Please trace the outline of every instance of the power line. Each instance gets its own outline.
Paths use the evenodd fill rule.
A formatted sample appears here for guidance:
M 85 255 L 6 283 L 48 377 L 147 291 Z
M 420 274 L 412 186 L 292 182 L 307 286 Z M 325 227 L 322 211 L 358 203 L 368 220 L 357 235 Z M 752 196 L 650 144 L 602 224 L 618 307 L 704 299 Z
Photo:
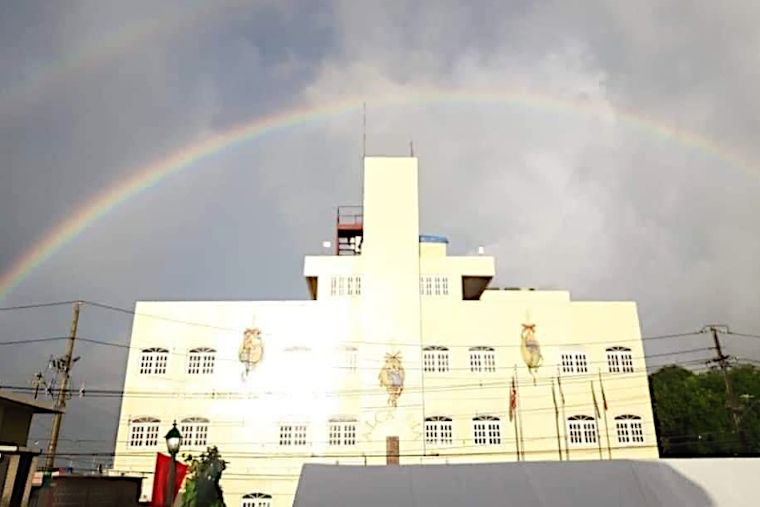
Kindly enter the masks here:
M 161 399 L 173 398 L 180 399 L 252 400 L 279 397 L 290 398 L 294 396 L 294 391 L 274 391 L 264 390 L 254 393 L 212 390 L 208 391 L 137 391 L 110 389 L 87 389 L 84 398 L 128 398 Z M 421 388 L 415 387 L 407 387 L 404 392 L 409 394 L 463 391 L 507 388 L 511 379 L 505 379 L 497 382 L 480 382 L 457 384 L 449 384 L 427 387 L 423 392 Z M 374 388 L 358 390 L 351 389 L 316 392 L 303 389 L 297 389 L 303 394 L 320 395 L 326 397 L 344 397 L 372 395 L 385 395 Z M 589 379 L 595 379 L 598 373 L 588 373 L 584 374 L 568 374 L 559 377 L 563 379 L 563 385 L 567 386 L 587 383 Z M 639 377 L 647 378 L 649 373 L 643 372 L 627 373 L 608 374 L 606 381 L 611 382 Z M 706 361 L 702 359 L 668 363 L 668 365 L 703 365 Z M 555 376 L 542 378 L 534 385 L 529 387 L 548 387 Z M 32 391 L 34 387 L 22 386 L 1 386 L 6 389 L 20 391 Z M 521 377 L 522 380 L 531 381 L 531 377 Z M 57 393 L 58 388 L 51 391 Z
M 36 343 L 45 342 L 55 341 L 69 339 L 65 336 L 63 337 L 57 337 L 41 338 L 25 340 L 18 340 L 12 341 L 0 342 L 0 346 L 11 345 L 19 345 Z
M 83 301 L 84 304 L 99 308 L 137 316 L 165 321 L 184 325 L 201 327 L 223 331 L 228 331 L 238 333 L 245 331 L 245 328 L 233 328 L 172 318 L 159 315 L 143 313 L 128 309 L 106 304 L 88 301 Z M 658 340 L 697 335 L 701 332 L 697 330 L 692 332 L 669 334 L 649 336 L 624 340 L 610 341 L 604 343 L 620 343 Z M 349 343 L 382 346 L 387 346 L 388 342 L 365 342 L 353 340 L 341 340 L 342 343 Z M 565 346 L 572 346 L 588 344 L 597 344 L 600 342 L 570 342 L 562 344 Z M 394 345 L 405 346 L 419 346 L 419 343 L 394 343 Z M 472 347 L 472 344 L 453 344 L 448 347 Z M 521 345 L 503 345 L 499 347 L 510 347 L 519 348 Z
M 725 334 L 733 335 L 743 337 L 753 338 L 760 339 L 760 335 L 753 334 L 741 333 L 730 331 L 726 331 Z
M 41 308 L 60 306 L 67 305 L 71 305 L 77 303 L 78 301 L 71 300 L 73 301 L 61 301 L 57 302 L 41 303 L 25 305 L 9 307 L 0 307 L 0 311 L 8 311 L 23 310 Z

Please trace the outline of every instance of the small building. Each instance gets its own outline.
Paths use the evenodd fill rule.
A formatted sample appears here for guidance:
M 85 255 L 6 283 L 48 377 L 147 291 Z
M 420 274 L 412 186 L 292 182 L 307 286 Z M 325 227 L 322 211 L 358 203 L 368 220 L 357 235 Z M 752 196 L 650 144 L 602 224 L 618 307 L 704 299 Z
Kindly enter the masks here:
M 141 490 L 142 478 L 133 476 L 116 476 L 67 474 L 53 473 L 49 480 L 33 489 L 28 507 L 137 507 Z
M 62 409 L 55 408 L 52 403 L 27 398 L 11 392 L 0 392 L 0 506 L 5 507 L 25 506 L 28 501 L 40 450 L 26 447 L 32 418 L 36 414 L 48 414 L 63 413 Z
M 760 459 L 678 459 L 674 460 L 635 460 L 509 463 L 409 466 L 358 466 L 304 465 L 293 507 L 382 507 L 391 506 L 442 507 L 469 505 L 488 507 L 494 506 L 551 507 L 561 506 L 608 507 L 688 506 L 693 507 L 747 507 L 757 505 L 756 479 L 760 474 Z

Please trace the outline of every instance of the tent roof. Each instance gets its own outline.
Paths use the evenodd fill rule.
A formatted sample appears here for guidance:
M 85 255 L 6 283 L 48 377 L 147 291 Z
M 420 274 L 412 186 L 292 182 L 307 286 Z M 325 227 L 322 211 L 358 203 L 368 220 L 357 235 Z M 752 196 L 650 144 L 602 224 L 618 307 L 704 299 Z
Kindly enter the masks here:
M 566 505 L 633 507 L 672 505 L 687 505 L 695 507 L 755 505 L 752 477 L 760 476 L 760 460 L 669 460 L 634 461 L 628 460 L 399 466 L 356 466 L 304 465 L 293 507 L 333 507 L 337 505 L 348 507 L 403 507 L 491 506 L 554 507 Z M 689 461 L 712 461 L 697 467 L 689 465 Z M 706 483 L 709 491 L 699 483 Z

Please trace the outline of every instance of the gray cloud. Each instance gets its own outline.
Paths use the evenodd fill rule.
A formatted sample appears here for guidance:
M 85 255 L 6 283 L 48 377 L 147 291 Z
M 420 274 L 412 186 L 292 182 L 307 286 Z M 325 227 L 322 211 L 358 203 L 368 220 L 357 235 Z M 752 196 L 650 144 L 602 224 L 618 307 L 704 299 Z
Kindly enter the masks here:
M 757 6 L 740 1 L 709 5 L 674 2 L 461 2 L 448 0 L 405 2 L 228 2 L 213 10 L 183 3 L 130 2 L 105 8 L 101 2 L 75 2 L 66 7 L 30 1 L 3 8 L 0 25 L 0 224 L 0 273 L 82 203 L 156 159 L 225 128 L 291 108 L 319 107 L 350 97 L 369 102 L 368 152 L 404 155 L 413 139 L 420 163 L 423 230 L 450 235 L 453 253 L 472 253 L 482 244 L 498 259 L 498 285 L 567 288 L 579 299 L 632 299 L 638 301 L 644 334 L 687 331 L 712 321 L 727 322 L 738 330 L 760 333 L 760 240 L 757 234 L 760 115 Z M 86 298 L 129 307 L 138 299 L 293 299 L 306 297 L 300 262 L 302 254 L 318 252 L 321 241 L 332 236 L 334 206 L 360 199 L 361 112 L 359 107 L 264 135 L 195 164 L 115 208 L 37 269 L 4 301 L 5 305 L 44 300 Z M 73 440 L 93 432 L 112 440 L 119 404 L 84 398 L 66 417 L 65 434 Z M 68 309 L 0 316 L 0 329 L 11 338 L 34 338 L 67 333 Z M 91 386 L 120 387 L 125 354 L 84 344 L 78 377 Z M 61 345 L 1 351 L 2 381 L 22 383 L 54 353 L 62 352 Z M 130 330 L 129 316 L 87 310 L 83 334 L 125 344 Z M 482 90 L 505 94 L 529 93 L 578 108 L 483 99 Z M 744 168 L 681 139 L 702 136 L 748 163 Z M 682 133 L 671 139 L 625 119 L 624 110 L 677 129 Z M 706 336 L 678 342 L 652 342 L 649 353 L 705 346 Z M 729 353 L 758 359 L 757 342 L 735 338 L 727 342 Z M 419 96 L 430 88 L 471 95 L 467 99 L 428 100 Z M 66 67 L 61 63 L 77 54 L 91 55 L 88 65 Z M 417 98 L 393 104 L 386 99 L 406 95 Z M 86 449 L 110 450 L 107 441 Z

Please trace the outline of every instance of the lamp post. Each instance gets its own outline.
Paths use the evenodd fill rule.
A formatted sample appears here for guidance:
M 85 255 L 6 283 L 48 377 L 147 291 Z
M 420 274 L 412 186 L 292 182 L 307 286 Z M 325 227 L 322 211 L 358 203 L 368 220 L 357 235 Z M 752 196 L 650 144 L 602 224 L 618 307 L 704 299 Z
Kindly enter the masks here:
M 174 500 L 174 487 L 176 472 L 176 456 L 180 448 L 182 441 L 182 436 L 176 426 L 176 421 L 174 421 L 173 426 L 165 436 L 168 450 L 171 457 L 171 464 L 169 472 L 169 477 L 167 482 L 166 499 L 166 507 L 172 507 Z

